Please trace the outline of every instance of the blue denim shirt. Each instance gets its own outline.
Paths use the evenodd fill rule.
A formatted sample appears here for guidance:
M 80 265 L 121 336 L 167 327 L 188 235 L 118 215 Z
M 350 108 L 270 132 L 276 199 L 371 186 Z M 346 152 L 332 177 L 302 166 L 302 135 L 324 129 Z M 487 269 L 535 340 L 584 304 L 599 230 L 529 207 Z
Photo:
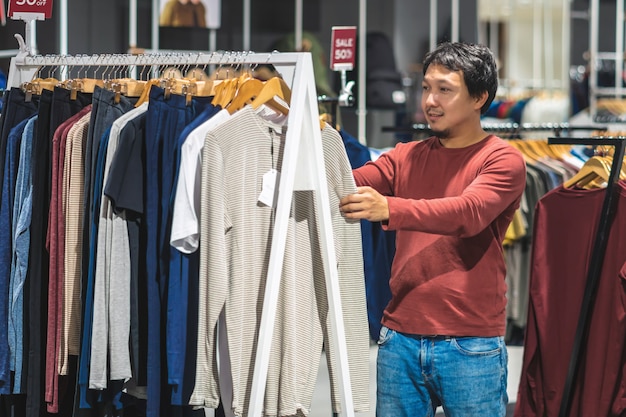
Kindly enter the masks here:
M 22 135 L 28 119 L 25 119 L 12 128 L 7 138 L 7 142 L 2 189 L 2 196 L 0 204 L 0 230 L 7 231 L 11 230 L 12 224 L 12 212 L 15 195 L 15 188 L 17 169 L 19 161 L 19 152 Z M 0 338 L 0 394 L 10 394 L 10 384 L 11 380 L 10 369 L 10 358 L 8 312 L 8 303 L 6 299 L 0 301 Z M 13 238 L 11 233 L 0 233 L 0 294 L 9 294 L 9 287 Z
M 9 286 L 9 305 L 8 326 L 11 370 L 15 372 L 13 394 L 22 394 L 23 337 L 24 333 L 23 307 L 24 301 L 24 288 L 28 267 L 30 240 L 30 230 L 32 207 L 32 177 L 31 164 L 32 146 L 35 128 L 38 117 L 34 116 L 27 121 L 22 137 L 15 189 L 15 200 L 13 206 L 12 233 L 13 239 L 13 250 L 11 268 L 11 274 Z

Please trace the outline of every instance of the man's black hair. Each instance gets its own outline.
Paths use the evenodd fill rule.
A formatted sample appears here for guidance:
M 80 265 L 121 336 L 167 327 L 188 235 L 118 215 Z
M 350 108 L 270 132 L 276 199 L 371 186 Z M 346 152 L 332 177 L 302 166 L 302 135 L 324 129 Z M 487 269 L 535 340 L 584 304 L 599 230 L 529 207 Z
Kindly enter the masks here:
M 488 98 L 481 110 L 481 114 L 486 113 L 495 96 L 498 85 L 497 65 L 494 57 L 492 53 L 487 47 L 482 45 L 459 42 L 447 42 L 439 44 L 433 51 L 426 54 L 423 65 L 423 73 L 426 74 L 427 70 L 431 64 L 440 65 L 452 71 L 461 71 L 471 97 L 479 98 L 483 92 L 488 91 Z

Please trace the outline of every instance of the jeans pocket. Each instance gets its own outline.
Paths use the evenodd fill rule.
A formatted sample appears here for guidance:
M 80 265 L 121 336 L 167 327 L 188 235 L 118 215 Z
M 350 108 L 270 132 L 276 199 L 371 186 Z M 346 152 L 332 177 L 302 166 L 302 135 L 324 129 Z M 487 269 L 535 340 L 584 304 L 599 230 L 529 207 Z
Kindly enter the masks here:
M 477 337 L 461 337 L 459 338 L 452 338 L 451 341 L 452 345 L 461 353 L 467 355 L 494 355 L 499 354 L 503 346 L 503 337 L 489 337 L 485 338 Z
M 377 342 L 378 345 L 381 346 L 385 345 L 393 336 L 395 333 L 395 331 L 390 329 L 385 326 L 382 326 L 379 334 L 379 338 Z

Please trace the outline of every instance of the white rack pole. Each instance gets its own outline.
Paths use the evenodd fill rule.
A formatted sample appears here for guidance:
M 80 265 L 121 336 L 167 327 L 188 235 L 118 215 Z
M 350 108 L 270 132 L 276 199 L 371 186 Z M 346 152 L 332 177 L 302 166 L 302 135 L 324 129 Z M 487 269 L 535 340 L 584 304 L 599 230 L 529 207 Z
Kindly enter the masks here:
M 597 108 L 597 98 L 596 94 L 597 86 L 597 68 L 598 62 L 596 62 L 598 51 L 599 9 L 599 0 L 591 0 L 589 20 L 590 24 L 589 35 L 589 90 L 590 92 L 589 97 L 590 105 L 589 107 L 590 115 L 592 119 L 596 116 Z
M 65 55 L 69 53 L 68 40 L 68 21 L 69 23 L 68 14 L 68 0 L 60 0 L 59 5 L 60 11 L 59 15 L 60 35 L 60 41 L 59 54 Z
M 554 88 L 556 79 L 554 68 L 555 55 L 554 46 L 554 42 L 543 42 L 544 49 L 543 50 L 543 56 L 544 70 L 542 79 L 544 80 L 543 87 Z M 543 9 L 543 15 L 542 19 L 544 28 L 543 33 L 543 39 L 554 39 L 553 16 L 552 10 L 553 6 L 552 2 L 545 2 Z
M 452 0 L 452 29 L 451 38 L 452 42 L 458 42 L 459 40 L 460 25 L 459 12 L 459 0 Z
M 138 17 L 137 9 L 138 5 L 137 4 L 137 0 L 129 0 L 129 37 L 128 44 L 131 49 L 137 46 L 137 15 Z
M 159 0 L 152 0 L 152 35 L 151 50 L 159 50 L 159 31 L 160 9 L 160 5 Z
M 210 29 L 209 36 L 209 51 L 216 51 L 217 47 L 217 33 L 216 29 Z
M 541 20 L 542 9 L 541 8 L 541 0 L 533 0 L 533 52 L 532 57 L 533 61 L 533 75 L 532 84 L 534 88 L 541 87 L 537 84 L 542 77 L 542 62 L 543 38 Z
M 624 0 L 617 0 L 616 5 L 616 37 L 615 42 L 616 46 L 615 67 L 615 76 L 616 98 L 622 95 L 617 93 L 623 93 L 623 81 L 622 79 L 624 67 Z
M 295 51 L 302 51 L 303 33 L 303 0 L 295 0 L 295 38 L 294 43 Z
M 358 139 L 361 144 L 365 145 L 367 144 L 366 119 L 367 114 L 366 99 L 366 73 L 367 51 L 366 47 L 367 27 L 367 4 L 366 0 L 360 0 L 359 11 L 359 39 L 361 40 L 359 43 L 359 60 L 358 64 L 359 68 L 358 79 L 358 108 L 357 112 L 358 124 Z
M 28 19 L 24 20 L 25 24 L 25 41 L 29 50 L 31 54 L 38 54 L 37 43 L 37 39 L 36 32 L 37 34 L 36 19 Z
M 484 22 L 479 19 L 477 21 L 478 26 L 477 41 L 478 44 L 482 44 L 486 45 L 488 44 L 487 39 L 487 30 L 486 32 L 487 23 L 482 23 Z
M 17 55 L 19 51 L 18 49 L 13 49 L 15 50 L 4 50 L 0 51 L 0 58 L 11 58 Z
M 137 48 L 137 26 L 138 28 L 137 19 L 138 15 L 137 8 L 137 0 L 129 0 L 129 39 L 128 44 L 129 48 Z M 133 78 L 137 78 L 137 67 L 133 65 L 130 76 Z
M 160 20 L 160 4 L 159 0 L 152 0 L 152 24 L 151 31 L 152 29 L 151 44 L 151 50 L 155 51 L 159 50 L 160 46 L 159 32 Z M 159 69 L 158 65 L 153 65 L 151 69 L 151 76 L 155 77 L 159 76 Z
M 430 13 L 429 18 L 430 16 L 429 37 L 429 50 L 431 51 L 435 49 L 437 42 L 437 0 L 430 0 Z
M 562 59 L 562 67 L 561 76 L 563 80 L 562 89 L 569 91 L 570 86 L 569 79 L 570 52 L 569 41 L 571 38 L 571 20 L 570 0 L 563 0 L 562 3 L 562 45 L 561 49 Z M 570 104 L 570 115 L 571 113 L 571 100 L 567 100 Z
M 250 35 L 251 13 L 251 4 L 250 0 L 244 0 L 243 3 L 243 51 L 247 51 L 251 50 Z
M 489 31 L 489 37 L 488 41 L 489 47 L 498 58 L 499 54 L 499 28 L 497 20 L 492 16 L 490 14 L 489 26 L 490 30 Z

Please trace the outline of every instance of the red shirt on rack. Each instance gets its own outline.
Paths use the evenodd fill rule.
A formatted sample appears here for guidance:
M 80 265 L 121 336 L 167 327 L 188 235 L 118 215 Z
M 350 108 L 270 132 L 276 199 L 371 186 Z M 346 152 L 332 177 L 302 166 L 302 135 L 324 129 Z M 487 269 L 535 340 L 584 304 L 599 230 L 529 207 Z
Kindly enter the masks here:
M 522 371 L 515 413 L 515 417 L 558 416 L 560 408 L 587 279 L 591 256 L 606 189 L 579 190 L 560 187 L 546 194 L 536 206 L 529 288 L 529 308 Z M 617 207 L 599 277 L 595 305 L 590 313 L 589 332 L 580 348 L 579 367 L 572 397 L 570 416 L 623 416 L 626 409 L 626 278 L 626 183 L 620 181 Z

